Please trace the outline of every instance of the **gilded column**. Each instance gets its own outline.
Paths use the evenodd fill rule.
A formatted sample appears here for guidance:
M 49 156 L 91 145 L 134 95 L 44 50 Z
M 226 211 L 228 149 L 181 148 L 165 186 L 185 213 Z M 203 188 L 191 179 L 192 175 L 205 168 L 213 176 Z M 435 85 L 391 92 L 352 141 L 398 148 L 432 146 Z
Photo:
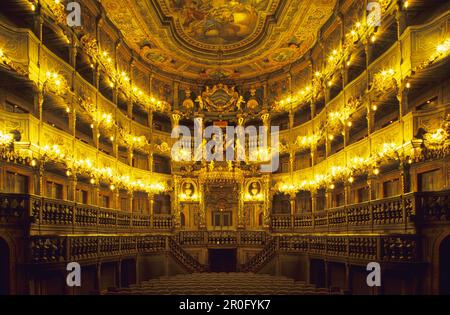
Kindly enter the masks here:
M 132 213 L 139 209 L 133 209 L 134 192 L 132 190 L 128 190 L 127 193 L 128 211 L 128 212 Z
M 312 211 L 313 213 L 317 211 L 317 192 L 316 190 L 312 190 L 311 193 L 311 201 Z
M 76 192 L 77 182 L 77 178 L 76 174 L 70 174 L 69 179 L 68 196 L 67 195 L 68 200 L 72 201 L 76 201 Z
M 344 186 L 344 193 L 345 205 L 347 205 L 351 204 L 351 190 L 352 184 L 350 183 L 346 183 Z
M 264 195 L 263 216 L 263 227 L 265 228 L 269 228 L 270 226 L 270 216 L 272 200 L 272 194 L 270 190 L 270 175 L 264 175 L 263 177 Z
M 174 185 L 173 200 L 172 205 L 173 209 L 174 223 L 175 228 L 180 228 L 181 224 L 181 217 L 179 199 L 178 197 L 180 193 L 180 177 L 178 176 L 173 176 Z
M 154 195 L 153 193 L 149 193 L 148 195 L 149 209 L 150 223 L 150 227 L 153 228 L 154 209 Z
M 239 195 L 238 214 L 238 229 L 244 229 L 245 227 L 245 218 L 244 199 L 245 191 L 244 182 L 242 179 L 239 184 Z
M 199 223 L 198 221 L 199 227 L 199 229 L 206 229 L 206 218 L 205 199 L 205 182 L 201 180 L 199 180 L 200 195 L 199 198 L 199 211 L 198 215 Z
M 333 187 L 328 187 L 326 190 L 326 208 L 329 209 L 333 208 L 333 194 L 334 190 Z

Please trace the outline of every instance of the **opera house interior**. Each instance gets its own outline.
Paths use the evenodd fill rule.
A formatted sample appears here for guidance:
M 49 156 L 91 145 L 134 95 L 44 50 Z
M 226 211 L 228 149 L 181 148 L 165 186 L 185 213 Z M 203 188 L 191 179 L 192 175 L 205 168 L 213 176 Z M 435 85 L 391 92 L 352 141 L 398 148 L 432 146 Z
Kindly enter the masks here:
M 0 295 L 430 295 L 450 295 L 450 1 L 442 0 L 0 0 Z

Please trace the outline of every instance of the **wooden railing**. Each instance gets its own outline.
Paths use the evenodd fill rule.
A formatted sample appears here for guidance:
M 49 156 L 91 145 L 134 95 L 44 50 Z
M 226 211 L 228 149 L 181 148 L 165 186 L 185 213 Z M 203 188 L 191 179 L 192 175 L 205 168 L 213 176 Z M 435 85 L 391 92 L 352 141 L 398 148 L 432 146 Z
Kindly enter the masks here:
M 146 235 L 132 236 L 128 235 L 116 236 L 103 236 L 35 236 L 30 239 L 31 245 L 30 264 L 46 264 L 65 263 L 73 261 L 81 263 L 90 263 L 91 260 L 96 261 L 100 258 L 105 258 L 128 255 L 136 255 L 142 253 L 163 253 L 168 252 L 183 266 L 190 272 L 203 272 L 208 270 L 207 266 L 203 265 L 195 258 L 187 252 L 172 238 L 166 235 Z
M 181 245 L 172 237 L 168 237 L 167 242 L 168 240 L 168 248 L 171 255 L 190 272 L 204 272 L 208 271 L 208 266 L 202 264 L 195 258 L 183 249 Z
M 28 221 L 29 217 L 34 217 L 35 213 L 31 211 L 35 211 L 39 212 L 40 204 L 40 198 L 35 196 L 24 194 L 0 194 L 0 223 L 7 224 L 17 224 L 24 223 Z
M 31 195 L 15 194 L 0 194 L 0 221 L 16 222 L 20 219 L 24 223 L 29 223 L 31 230 L 37 229 L 44 232 L 47 227 L 50 233 L 54 226 L 65 228 L 68 232 L 82 229 L 88 231 L 105 232 L 112 232 L 132 230 L 134 231 L 155 230 L 171 230 L 173 227 L 173 220 L 172 215 L 155 215 L 153 216 L 110 209 L 68 201 L 53 199 Z
M 418 218 L 422 224 L 430 222 L 441 223 L 448 223 L 450 220 L 450 191 L 443 191 L 441 192 L 426 192 L 416 193 L 414 198 L 410 198 L 405 201 L 410 205 L 410 207 L 415 209 L 418 214 Z
M 179 244 L 185 246 L 207 246 L 222 245 L 245 246 L 261 246 L 265 245 L 268 237 L 266 231 L 182 231 L 177 234 L 176 238 Z
M 340 257 L 350 259 L 372 260 L 379 262 L 416 262 L 420 261 L 420 253 L 419 246 L 416 235 L 405 235 L 393 234 L 385 236 L 279 236 L 279 248 L 280 252 L 299 252 L 308 254 L 312 254 L 330 257 Z
M 246 263 L 240 267 L 240 271 L 252 272 L 256 272 L 270 262 L 277 253 L 299 253 L 324 257 L 332 257 L 364 261 L 391 262 L 399 263 L 420 262 L 421 258 L 419 244 L 415 235 L 402 235 L 394 234 L 386 236 L 330 236 L 326 235 L 316 236 L 292 235 L 284 235 L 274 236 L 270 242 L 258 253 Z
M 162 252 L 166 250 L 166 236 L 154 235 L 148 235 L 146 236 L 36 236 L 30 238 L 31 246 L 30 263 L 64 263 L 74 261 L 81 263 L 90 259 L 97 260 L 98 258 L 122 255 L 155 252 Z
M 317 212 L 297 214 L 293 216 L 289 215 L 271 215 L 271 227 L 273 231 L 335 232 L 368 231 L 386 230 L 386 229 L 399 232 L 409 231 L 414 232 L 419 224 L 423 224 L 430 221 L 450 221 L 450 191 L 444 191 L 440 192 L 418 193 L 411 193 L 400 196 L 365 202 L 357 204 L 339 207 Z
M 279 244 L 279 240 L 276 236 L 275 238 L 271 239 L 267 244 L 261 251 L 251 258 L 244 264 L 239 267 L 239 270 L 243 272 L 250 272 L 250 271 L 254 272 L 258 271 L 267 263 L 274 257 L 278 250 Z

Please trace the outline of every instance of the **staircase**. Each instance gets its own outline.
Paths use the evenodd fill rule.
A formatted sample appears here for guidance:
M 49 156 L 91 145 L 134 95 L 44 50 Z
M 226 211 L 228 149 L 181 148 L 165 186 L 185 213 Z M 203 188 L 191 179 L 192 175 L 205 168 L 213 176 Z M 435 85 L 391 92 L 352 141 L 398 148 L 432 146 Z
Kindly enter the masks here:
M 247 273 L 194 273 L 192 274 L 179 275 L 171 277 L 163 277 L 156 279 L 145 281 L 138 285 L 132 285 L 128 288 L 115 289 L 111 289 L 106 293 L 109 295 L 326 295 L 335 294 L 326 289 L 319 289 L 312 285 L 309 285 L 304 282 L 297 282 L 292 279 L 286 277 L 261 274 Z
M 208 271 L 208 266 L 202 264 L 196 259 L 182 248 L 182 247 L 176 240 L 169 236 L 168 241 L 168 251 L 172 257 L 190 273 L 197 272 L 204 272 Z
M 276 237 L 271 239 L 264 248 L 254 256 L 246 263 L 240 266 L 239 270 L 243 272 L 256 272 L 260 270 L 265 265 L 275 256 L 279 247 L 278 237 Z

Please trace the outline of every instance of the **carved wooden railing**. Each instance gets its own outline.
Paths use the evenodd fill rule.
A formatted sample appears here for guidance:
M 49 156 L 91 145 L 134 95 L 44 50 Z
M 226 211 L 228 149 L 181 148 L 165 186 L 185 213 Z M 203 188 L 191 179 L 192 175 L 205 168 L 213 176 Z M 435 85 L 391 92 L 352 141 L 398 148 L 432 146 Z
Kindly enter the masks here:
M 64 263 L 74 261 L 82 263 L 91 259 L 95 260 L 99 258 L 122 255 L 155 252 L 162 252 L 166 250 L 166 236 L 154 235 L 148 235 L 146 236 L 35 236 L 30 239 L 31 244 L 30 263 Z
M 280 252 L 297 252 L 332 257 L 339 257 L 351 259 L 358 259 L 366 261 L 373 260 L 373 261 L 384 262 L 390 261 L 395 262 L 417 262 L 421 260 L 419 245 L 416 235 L 402 235 L 394 234 L 386 236 L 279 236 L 279 248 Z
M 153 222 L 153 227 L 154 229 L 163 230 L 169 230 L 173 228 L 173 219 L 172 215 L 155 215 L 152 220 Z
M 73 261 L 81 263 L 88 263 L 92 260 L 127 255 L 134 255 L 142 253 L 161 253 L 168 252 L 183 266 L 190 272 L 204 272 L 208 270 L 207 266 L 203 265 L 196 259 L 182 248 L 174 239 L 166 235 L 141 235 L 137 236 L 125 235 L 102 235 L 98 236 L 34 236 L 30 238 L 30 264 L 50 264 L 65 263 Z
M 183 246 L 194 246 L 217 245 L 249 246 L 262 246 L 266 244 L 267 234 L 265 231 L 180 231 L 177 235 L 177 242 Z
M 240 271 L 253 272 L 257 272 L 273 258 L 277 253 L 300 253 L 325 257 L 333 257 L 365 261 L 392 262 L 400 263 L 405 262 L 421 262 L 421 257 L 419 245 L 416 235 L 400 235 L 394 234 L 386 236 L 329 236 L 325 235 L 319 236 L 288 235 L 280 236 L 276 236 L 258 253 L 246 263 L 240 267 Z
M 5 224 L 18 224 L 27 222 L 29 217 L 33 217 L 32 209 L 37 212 L 40 207 L 40 198 L 31 195 L 21 194 L 0 194 L 0 223 Z
M 239 267 L 239 270 L 243 272 L 255 272 L 259 270 L 274 257 L 278 250 L 279 245 L 278 241 L 280 240 L 276 237 L 271 239 L 263 249 L 245 263 Z
M 202 264 L 195 258 L 190 254 L 184 250 L 180 244 L 172 237 L 168 237 L 167 242 L 168 240 L 168 249 L 170 254 L 181 264 L 190 272 L 204 272 L 208 271 L 208 266 Z
M 410 230 L 414 231 L 418 224 L 434 221 L 450 221 L 449 199 L 450 191 L 444 191 L 440 192 L 418 193 L 409 193 L 402 196 L 393 197 L 340 207 L 312 213 L 297 214 L 293 216 L 289 215 L 271 215 L 271 227 L 273 231 L 337 232 L 360 231 L 395 230 L 399 232 Z
M 53 199 L 31 195 L 15 194 L 0 194 L 0 222 L 16 222 L 20 219 L 24 223 L 31 223 L 31 229 L 44 229 L 47 227 L 51 228 L 56 226 L 70 230 L 86 229 L 92 231 L 110 232 L 132 230 L 144 231 L 149 229 L 158 230 L 171 230 L 173 227 L 173 220 L 172 215 L 155 215 L 152 217 L 148 215 L 126 212 L 118 210 L 105 208 L 68 201 Z
M 418 219 L 421 220 L 421 223 L 433 222 L 437 223 L 450 222 L 450 191 L 443 191 L 441 192 L 425 192 L 417 193 L 413 196 L 416 198 L 410 198 L 406 201 L 410 206 L 410 207 L 415 209 L 418 214 Z

